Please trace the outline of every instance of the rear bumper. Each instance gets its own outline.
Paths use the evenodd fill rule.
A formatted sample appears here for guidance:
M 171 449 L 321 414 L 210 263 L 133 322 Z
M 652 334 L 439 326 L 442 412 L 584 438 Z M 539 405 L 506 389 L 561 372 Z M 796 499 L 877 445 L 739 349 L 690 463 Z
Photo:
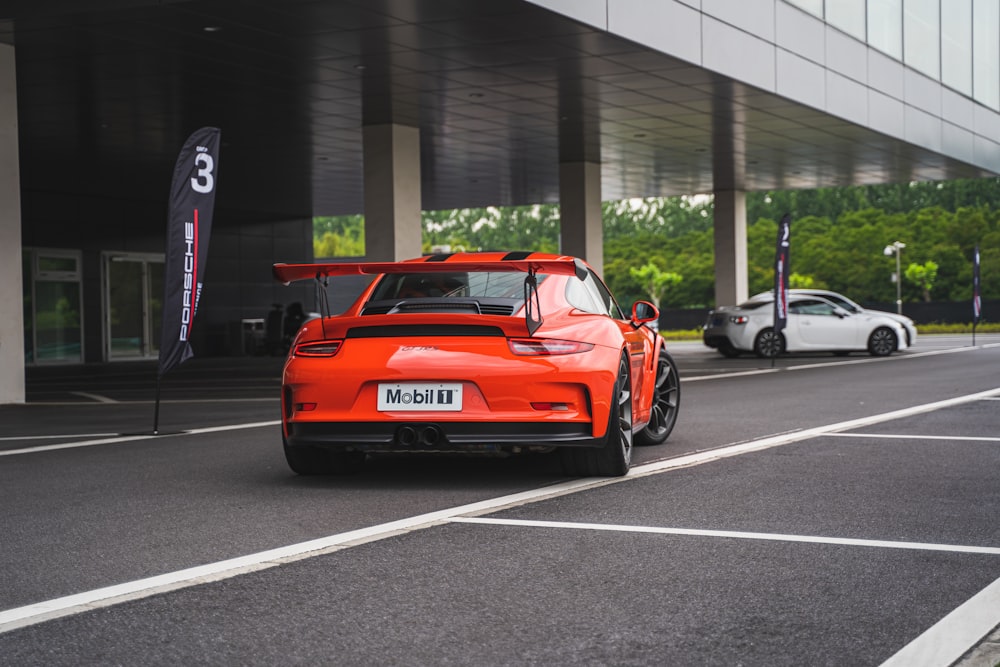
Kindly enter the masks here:
M 703 341 L 706 346 L 711 348 L 728 347 L 733 347 L 733 345 L 729 338 L 726 335 L 712 334 L 707 333 L 703 335 Z
M 541 423 L 419 422 L 289 422 L 286 426 L 286 444 L 291 447 L 308 446 L 361 451 L 428 451 L 471 452 L 487 450 L 504 450 L 516 447 L 600 447 L 604 442 L 592 436 L 590 423 Z

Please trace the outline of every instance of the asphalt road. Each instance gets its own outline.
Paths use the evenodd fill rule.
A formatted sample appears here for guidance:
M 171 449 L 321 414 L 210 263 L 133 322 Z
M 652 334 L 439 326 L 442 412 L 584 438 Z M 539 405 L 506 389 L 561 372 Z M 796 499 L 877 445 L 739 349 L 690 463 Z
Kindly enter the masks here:
M 1000 660 L 984 640 L 1000 622 L 1000 336 L 979 335 L 974 347 L 969 337 L 922 337 L 915 348 L 883 360 L 860 355 L 725 359 L 696 343 L 671 345 L 682 372 L 682 407 L 676 429 L 665 445 L 637 450 L 635 470 L 623 480 L 567 479 L 544 456 L 502 459 L 382 457 L 348 478 L 296 478 L 283 461 L 277 429 L 279 359 L 195 359 L 163 379 L 158 436 L 152 436 L 156 370 L 149 363 L 30 369 L 27 406 L 0 406 L 0 663 L 15 665 L 335 664 L 354 665 L 950 665 L 969 651 L 992 666 Z

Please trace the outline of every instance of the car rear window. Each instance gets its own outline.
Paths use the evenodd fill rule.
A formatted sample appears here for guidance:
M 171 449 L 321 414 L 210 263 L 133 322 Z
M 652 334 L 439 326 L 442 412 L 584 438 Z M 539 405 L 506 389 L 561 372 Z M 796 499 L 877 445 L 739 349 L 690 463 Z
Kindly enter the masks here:
M 768 300 L 754 300 L 746 301 L 738 306 L 740 309 L 749 310 L 753 310 L 758 309 L 764 306 L 769 306 L 773 304 L 773 299 Z
M 371 297 L 372 301 L 412 298 L 523 298 L 524 282 L 525 274 L 518 272 L 484 272 L 456 273 L 427 273 L 386 274 L 381 279 Z M 539 274 L 538 279 L 541 283 L 547 276 Z

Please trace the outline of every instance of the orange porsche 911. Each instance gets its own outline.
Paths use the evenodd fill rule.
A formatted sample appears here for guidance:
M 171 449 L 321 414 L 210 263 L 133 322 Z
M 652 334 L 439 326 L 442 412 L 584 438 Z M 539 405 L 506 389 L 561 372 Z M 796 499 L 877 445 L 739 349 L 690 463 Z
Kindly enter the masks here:
M 490 253 L 431 255 L 400 262 L 276 264 L 273 272 L 278 281 L 316 280 L 326 289 L 334 276 L 369 274 L 377 276 L 349 309 L 338 315 L 325 314 L 304 324 L 293 340 L 282 376 L 282 432 L 285 455 L 292 470 L 302 475 L 356 472 L 370 453 L 426 452 L 504 455 L 525 452 L 557 452 L 568 475 L 622 476 L 631 468 L 632 446 L 664 443 L 676 422 L 681 388 L 675 363 L 658 334 L 645 325 L 660 315 L 653 304 L 639 300 L 626 317 L 601 279 L 579 258 L 540 253 Z

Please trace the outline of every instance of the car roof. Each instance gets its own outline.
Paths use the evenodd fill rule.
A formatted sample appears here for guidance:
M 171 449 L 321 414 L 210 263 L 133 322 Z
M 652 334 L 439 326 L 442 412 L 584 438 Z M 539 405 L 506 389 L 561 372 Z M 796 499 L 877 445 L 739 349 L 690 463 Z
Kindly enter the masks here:
M 835 291 L 823 289 L 805 288 L 792 288 L 788 290 L 788 295 L 806 295 L 825 296 L 827 295 L 848 298 L 847 297 Z M 763 300 L 773 298 L 773 290 L 769 291 L 761 292 L 749 297 L 748 301 Z
M 789 290 L 788 297 L 788 303 L 803 301 L 809 299 L 814 299 L 825 302 L 831 305 L 840 308 L 836 304 L 819 294 L 807 293 L 795 293 Z M 765 304 L 773 301 L 773 293 L 767 292 L 755 295 L 739 306 Z

